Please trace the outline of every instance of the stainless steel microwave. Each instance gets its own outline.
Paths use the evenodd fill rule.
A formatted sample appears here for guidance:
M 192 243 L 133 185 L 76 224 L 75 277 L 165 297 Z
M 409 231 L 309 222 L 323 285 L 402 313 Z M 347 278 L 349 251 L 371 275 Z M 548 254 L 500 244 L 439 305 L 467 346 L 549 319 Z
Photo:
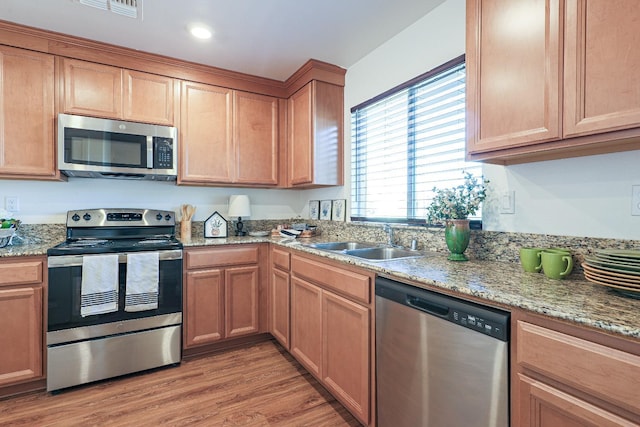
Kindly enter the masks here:
M 177 155 L 178 151 L 177 130 L 173 127 L 64 114 L 59 114 L 57 146 L 58 150 L 58 167 L 63 174 L 73 177 L 136 179 L 170 181 L 177 179 Z

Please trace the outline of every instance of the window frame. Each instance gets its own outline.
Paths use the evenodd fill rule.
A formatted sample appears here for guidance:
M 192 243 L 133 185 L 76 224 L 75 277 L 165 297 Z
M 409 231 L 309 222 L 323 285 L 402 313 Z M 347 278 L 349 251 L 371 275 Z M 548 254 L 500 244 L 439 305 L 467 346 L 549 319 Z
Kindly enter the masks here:
M 463 54 L 442 64 L 435 68 L 419 75 L 374 97 L 355 106 L 350 109 L 351 118 L 356 111 L 377 103 L 382 100 L 389 98 L 402 91 L 408 90 L 408 99 L 415 95 L 416 85 L 462 64 L 466 66 L 465 59 L 465 55 Z M 352 216 L 353 209 L 350 209 L 350 220 L 353 222 L 381 222 L 433 227 L 442 227 L 442 225 L 436 224 L 429 224 L 425 218 L 416 218 L 414 197 L 408 197 L 407 206 L 407 218 Z M 407 142 L 406 147 L 408 153 L 415 153 L 415 133 L 410 132 L 407 136 Z M 415 192 L 415 174 L 412 173 L 407 176 L 407 193 Z M 482 229 L 482 219 L 470 218 L 471 229 Z M 355 140 L 353 133 L 351 136 L 352 156 L 351 163 L 352 177 L 353 175 L 353 152 L 357 147 L 354 148 Z M 408 156 L 407 170 L 412 170 L 412 161 L 414 165 L 416 156 Z M 352 193 L 357 190 L 357 186 L 352 181 L 351 185 Z M 351 204 L 355 200 L 355 195 L 351 193 Z

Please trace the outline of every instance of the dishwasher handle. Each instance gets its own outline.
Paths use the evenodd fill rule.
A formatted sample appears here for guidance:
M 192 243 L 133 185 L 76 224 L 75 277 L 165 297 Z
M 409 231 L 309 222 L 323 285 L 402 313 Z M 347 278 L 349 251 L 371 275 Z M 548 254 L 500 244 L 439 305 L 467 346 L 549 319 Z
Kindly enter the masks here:
M 449 307 L 418 297 L 407 295 L 406 301 L 407 305 L 422 311 L 438 316 L 443 317 L 447 317 L 450 311 Z

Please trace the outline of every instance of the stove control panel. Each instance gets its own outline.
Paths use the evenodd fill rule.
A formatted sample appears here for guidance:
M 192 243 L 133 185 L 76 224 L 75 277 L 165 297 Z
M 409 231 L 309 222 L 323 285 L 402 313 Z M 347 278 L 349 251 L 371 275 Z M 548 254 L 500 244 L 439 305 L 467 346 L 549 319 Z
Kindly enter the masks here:
M 175 226 L 175 214 L 173 211 L 142 209 L 91 209 L 87 210 L 80 210 L 68 211 L 67 218 L 67 227 L 96 227 L 135 226 L 139 227 L 150 226 Z

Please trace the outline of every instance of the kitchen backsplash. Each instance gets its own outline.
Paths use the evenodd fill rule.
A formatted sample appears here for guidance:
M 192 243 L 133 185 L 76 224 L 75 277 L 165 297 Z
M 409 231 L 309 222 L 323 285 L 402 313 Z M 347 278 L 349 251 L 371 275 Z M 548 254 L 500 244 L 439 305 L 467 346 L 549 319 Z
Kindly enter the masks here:
M 640 249 L 640 240 L 628 240 L 578 237 L 520 233 L 498 232 L 479 230 L 471 230 L 471 242 L 465 254 L 476 259 L 509 262 L 519 262 L 519 247 L 560 247 L 570 249 L 576 262 L 576 271 L 581 272 L 580 264 L 585 256 L 598 249 Z M 383 224 L 377 223 L 344 222 L 305 220 L 297 218 L 285 220 L 244 220 L 245 229 L 249 231 L 269 231 L 278 225 L 305 222 L 311 225 L 317 225 L 319 236 L 329 240 L 344 240 L 386 242 L 388 237 L 382 228 Z M 443 229 L 398 225 L 393 225 L 395 244 L 409 247 L 413 239 L 417 240 L 419 249 L 424 251 L 447 252 Z M 21 224 L 13 244 L 49 244 L 54 245 L 65 240 L 66 224 Z M 197 236 L 203 235 L 204 223 L 200 221 L 194 221 L 192 225 L 192 235 Z M 234 222 L 229 220 L 228 235 L 233 236 Z

